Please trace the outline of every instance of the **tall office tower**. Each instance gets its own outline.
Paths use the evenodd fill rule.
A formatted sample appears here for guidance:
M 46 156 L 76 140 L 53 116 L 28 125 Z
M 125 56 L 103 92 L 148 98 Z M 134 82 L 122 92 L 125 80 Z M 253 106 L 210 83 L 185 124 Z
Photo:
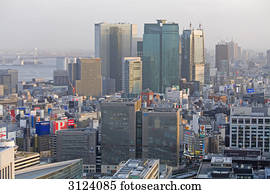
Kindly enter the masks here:
M 191 34 L 192 30 L 184 30 L 182 35 L 181 36 L 181 50 L 182 48 L 181 57 L 181 78 L 185 78 L 188 81 L 192 81 L 192 73 L 191 56 Z
M 216 45 L 216 52 L 215 56 L 216 60 L 216 67 L 218 72 L 222 73 L 227 76 L 229 75 L 229 49 L 227 44 L 220 43 Z
M 57 57 L 56 60 L 56 69 L 59 70 L 67 70 L 68 58 L 66 57 Z
M 141 37 L 133 37 L 132 40 L 132 57 L 137 57 L 138 55 L 138 47 L 137 49 L 138 45 L 138 42 L 142 42 L 143 40 L 143 38 Z
M 7 95 L 14 93 L 17 93 L 18 87 L 18 72 L 17 70 L 9 69 L 2 69 L 4 70 L 0 70 L 0 85 L 3 85 L 4 87 L 4 94 Z
M 139 148 L 135 151 L 141 152 L 141 156 L 143 159 L 152 158 L 159 159 L 161 164 L 166 164 L 173 167 L 178 167 L 179 163 L 180 139 L 179 135 L 180 131 L 180 114 L 179 110 L 177 111 L 173 110 L 164 110 L 155 110 L 150 112 L 142 111 L 141 116 L 141 122 L 139 118 L 137 121 L 141 123 L 141 127 L 137 127 L 137 134 L 141 134 L 141 136 L 136 135 L 142 139 L 137 141 L 141 142 L 141 151 Z
M 84 172 L 88 174 L 97 173 L 95 172 L 100 172 L 101 168 L 100 167 L 100 153 L 98 150 L 99 141 L 98 143 L 98 131 L 95 129 L 86 128 L 82 129 L 77 129 L 59 130 L 55 135 L 51 137 L 52 139 L 51 147 L 53 155 L 53 157 L 57 162 L 83 158 L 83 164 Z
M 270 65 L 270 50 L 267 50 L 267 65 Z
M 143 54 L 143 41 L 138 41 L 137 44 L 137 57 L 141 57 L 142 60 Z
M 69 86 L 69 82 L 68 73 L 67 71 L 62 69 L 57 69 L 59 70 L 55 70 L 53 73 L 54 85 L 57 86 Z
M 182 78 L 186 78 L 188 82 L 189 81 L 200 81 L 200 84 L 204 84 L 204 74 L 205 56 L 204 51 L 205 53 L 204 44 L 204 34 L 202 29 L 193 30 L 195 29 L 191 30 L 184 30 L 182 36 L 181 35 L 182 51 L 181 74 Z
M 232 41 L 231 41 L 226 44 L 228 44 L 229 56 L 230 63 L 232 63 L 236 62 L 236 61 L 241 59 L 241 54 L 242 50 L 240 46 L 238 46 L 238 44 Z
M 133 39 L 137 34 L 137 25 L 120 23 L 116 24 L 99 23 L 95 25 L 95 57 L 101 58 L 102 62 L 102 76 L 113 79 L 115 79 L 115 87 L 116 91 L 122 90 L 122 85 L 121 81 L 122 77 L 122 61 L 123 57 L 132 57 L 132 45 Z
M 210 74 L 210 64 L 208 63 L 206 63 L 204 69 L 204 83 L 206 84 L 210 84 L 211 79 Z
M 200 84 L 204 84 L 204 67 L 205 63 L 204 46 L 204 34 L 202 29 L 197 29 L 199 30 L 193 30 L 191 36 L 191 49 L 192 53 L 191 55 L 192 73 L 192 81 L 200 81 Z
M 69 64 L 68 73 L 69 71 L 69 77 L 70 81 L 75 89 L 76 89 L 76 93 L 81 96 L 101 96 L 102 94 L 102 86 L 101 65 L 101 60 L 98 58 L 82 58 L 75 60 L 74 63 Z
M 142 62 L 140 57 L 125 57 L 123 61 L 123 65 L 122 70 L 123 70 L 122 77 L 123 75 L 122 82 L 122 87 L 126 94 L 140 94 L 142 90 Z
M 106 102 L 101 104 L 101 121 L 102 125 L 101 130 L 101 136 L 102 140 L 101 145 L 101 154 L 102 173 L 107 174 L 115 173 L 117 169 L 117 165 L 122 161 L 125 161 L 129 159 L 135 158 L 136 129 L 136 111 L 140 109 L 140 100 L 133 100 L 135 101 L 127 102 L 120 101 L 112 102 Z
M 167 23 L 166 20 L 157 20 L 157 23 L 144 24 L 143 47 L 143 89 L 149 88 L 155 92 L 159 92 L 163 93 L 166 87 L 169 87 L 173 85 L 178 85 L 179 83 L 179 28 L 178 24 L 174 23 Z

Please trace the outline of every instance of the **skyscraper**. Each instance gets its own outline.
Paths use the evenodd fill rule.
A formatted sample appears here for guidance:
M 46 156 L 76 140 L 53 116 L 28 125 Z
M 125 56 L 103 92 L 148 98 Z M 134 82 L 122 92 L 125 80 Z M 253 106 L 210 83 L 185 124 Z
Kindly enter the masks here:
M 182 35 L 181 38 L 181 50 L 182 48 L 181 57 L 181 78 L 185 78 L 188 81 L 192 81 L 192 68 L 190 60 L 191 60 L 191 40 L 190 41 L 191 34 L 191 30 L 184 30 Z
M 156 158 L 160 159 L 161 164 L 166 164 L 170 166 L 176 167 L 179 165 L 180 137 L 179 138 L 180 130 L 180 113 L 178 109 L 178 111 L 170 110 L 157 110 L 149 112 L 147 111 L 142 111 L 141 117 L 141 121 L 142 127 L 137 129 L 137 134 L 141 134 L 141 155 L 143 159 L 152 158 Z M 136 152 L 140 151 L 137 148 Z
M 229 54 L 229 58 L 230 62 L 228 63 L 233 63 L 240 59 L 241 59 L 241 47 L 238 46 L 238 44 L 232 41 L 231 41 L 227 43 L 228 45 Z
M 217 44 L 216 47 L 215 54 L 216 52 L 216 67 L 218 71 L 223 73 L 228 76 L 229 74 L 229 49 L 227 44 L 219 43 L 221 44 Z
M 193 30 L 191 36 L 191 54 L 192 74 L 192 80 L 195 81 L 200 81 L 201 84 L 204 84 L 204 67 L 205 63 L 204 48 L 204 34 L 202 29 L 197 29 L 199 30 Z
M 4 87 L 4 94 L 7 95 L 14 93 L 17 93 L 18 87 L 18 72 L 17 70 L 9 69 L 3 69 L 1 70 L 0 71 L 0 85 L 3 85 Z
M 82 59 L 78 59 L 73 63 L 69 64 L 69 78 L 78 95 L 87 96 L 101 96 L 102 94 L 102 86 L 101 65 L 101 60 L 98 58 L 80 58 Z
M 178 24 L 174 23 L 167 23 L 166 20 L 158 20 L 157 23 L 144 24 L 143 47 L 143 90 L 148 88 L 156 92 L 164 92 L 166 87 L 178 84 L 179 80 L 179 28 Z
M 123 57 L 128 57 L 132 56 L 132 46 L 133 38 L 137 33 L 137 25 L 131 24 L 120 23 L 116 24 L 99 23 L 95 25 L 95 57 L 101 58 L 102 62 L 102 76 L 116 80 L 115 81 L 115 87 L 116 91 L 122 90 L 122 82 L 121 84 L 122 76 L 122 61 Z
M 123 61 L 123 65 L 122 69 L 123 71 L 122 77 L 123 76 L 122 82 L 123 86 L 122 87 L 126 94 L 140 94 L 140 93 L 142 90 L 142 62 L 140 57 L 125 57 Z
M 130 102 L 123 102 L 119 101 L 115 102 L 107 102 L 101 104 L 101 125 L 102 123 L 101 134 L 102 139 L 101 146 L 101 153 L 102 173 L 110 173 L 110 171 L 115 171 L 117 166 L 121 161 L 125 161 L 131 158 L 135 158 L 136 131 L 136 111 L 140 108 L 139 101 L 135 100 Z
M 204 84 L 204 67 L 205 63 L 204 44 L 204 34 L 202 29 L 193 30 L 195 29 L 191 30 L 184 30 L 182 35 L 181 38 L 182 48 L 181 69 L 181 76 L 182 78 L 186 78 L 187 81 L 200 81 L 201 84 Z
M 137 41 L 137 57 L 141 57 L 142 60 L 143 54 L 143 41 Z
M 267 65 L 270 65 L 270 50 L 267 50 Z

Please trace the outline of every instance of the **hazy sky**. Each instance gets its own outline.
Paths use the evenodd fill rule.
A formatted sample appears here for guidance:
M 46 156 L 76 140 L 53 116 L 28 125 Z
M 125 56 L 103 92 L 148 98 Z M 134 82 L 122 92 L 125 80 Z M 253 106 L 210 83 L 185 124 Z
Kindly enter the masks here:
M 205 31 L 205 40 L 206 48 L 214 48 L 215 43 L 221 40 L 236 40 L 243 48 L 249 48 L 263 51 L 270 48 L 270 0 L 0 0 L 0 49 L 32 48 L 37 47 L 41 49 L 82 49 L 93 50 L 94 46 L 94 23 L 101 22 L 125 22 L 138 24 L 139 35 L 142 36 L 144 22 L 155 22 L 156 19 L 163 18 L 173 22 L 179 23 L 180 31 L 189 26 L 190 21 L 195 28 L 201 23 Z

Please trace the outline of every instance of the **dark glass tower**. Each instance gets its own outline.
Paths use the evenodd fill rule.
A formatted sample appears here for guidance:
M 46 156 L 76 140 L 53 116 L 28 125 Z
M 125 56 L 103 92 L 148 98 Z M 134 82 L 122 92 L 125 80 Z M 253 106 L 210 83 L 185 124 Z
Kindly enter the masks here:
M 143 47 L 143 90 L 148 88 L 156 92 L 164 92 L 166 87 L 173 85 L 178 84 L 179 76 L 179 28 L 178 24 L 172 23 L 168 23 L 164 20 L 158 20 L 156 24 L 144 24 Z

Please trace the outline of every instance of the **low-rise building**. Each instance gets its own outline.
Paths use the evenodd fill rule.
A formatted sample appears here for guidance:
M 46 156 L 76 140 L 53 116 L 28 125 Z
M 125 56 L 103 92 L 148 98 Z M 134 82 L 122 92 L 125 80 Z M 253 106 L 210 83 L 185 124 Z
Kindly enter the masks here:
M 159 179 L 159 160 L 149 159 L 141 160 L 133 159 L 129 159 L 124 165 L 123 163 L 121 168 L 114 174 L 112 178 L 117 179 Z

